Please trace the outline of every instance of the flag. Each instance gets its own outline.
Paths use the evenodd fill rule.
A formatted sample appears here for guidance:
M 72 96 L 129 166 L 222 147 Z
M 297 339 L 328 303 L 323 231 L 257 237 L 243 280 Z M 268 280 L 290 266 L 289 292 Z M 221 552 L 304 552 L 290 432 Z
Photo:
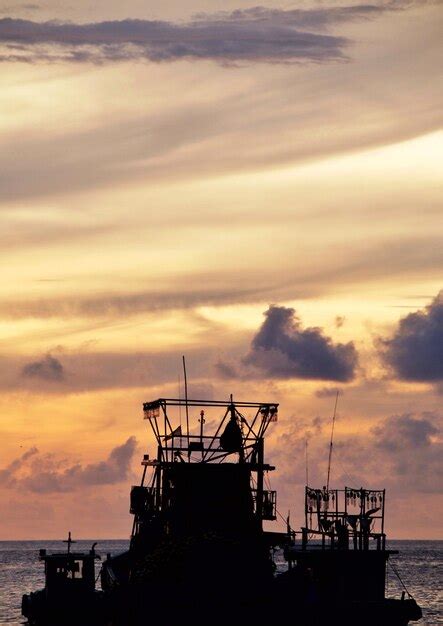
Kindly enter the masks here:
M 181 425 L 179 426 L 169 434 L 164 437 L 165 442 L 166 441 L 176 437 L 182 437 L 182 432 Z

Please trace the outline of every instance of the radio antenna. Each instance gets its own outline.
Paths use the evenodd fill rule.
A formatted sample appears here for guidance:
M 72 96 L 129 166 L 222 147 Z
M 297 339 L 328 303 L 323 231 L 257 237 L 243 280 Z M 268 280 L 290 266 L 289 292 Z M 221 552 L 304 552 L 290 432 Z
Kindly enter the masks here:
M 188 398 L 187 377 L 186 366 L 186 362 L 184 354 L 182 357 L 183 364 L 184 378 L 185 403 L 186 421 L 187 434 L 187 438 L 188 450 L 189 448 L 190 435 L 189 430 L 189 421 Z
M 181 382 L 180 371 L 178 374 L 178 399 L 181 400 Z M 181 404 L 179 401 L 179 417 L 180 429 L 181 431 L 182 423 L 182 417 Z
M 331 436 L 330 443 L 329 451 L 328 468 L 327 477 L 326 490 L 329 491 L 330 473 L 332 456 L 333 444 L 334 430 L 336 417 L 337 403 L 338 405 L 339 390 L 337 390 L 336 394 L 334 410 L 332 420 Z
M 306 438 L 305 443 L 305 453 L 306 473 L 306 486 L 309 486 L 309 465 L 308 448 L 308 444 L 309 442 L 308 438 Z

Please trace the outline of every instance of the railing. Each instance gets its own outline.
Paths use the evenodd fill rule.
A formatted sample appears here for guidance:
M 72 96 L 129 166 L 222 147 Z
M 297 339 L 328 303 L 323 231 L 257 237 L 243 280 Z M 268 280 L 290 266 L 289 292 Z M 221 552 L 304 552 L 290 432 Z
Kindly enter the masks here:
M 336 550 L 337 549 L 370 550 L 372 544 L 374 550 L 385 550 L 386 544 L 386 535 L 383 533 L 378 533 L 366 532 L 358 530 L 354 531 L 345 529 L 344 533 L 337 533 L 332 528 L 329 532 L 316 530 L 309 528 L 303 528 L 301 533 L 302 537 L 302 549 Z
M 155 487 L 139 486 L 133 486 L 130 495 L 130 513 L 134 515 L 141 515 L 150 511 L 154 511 L 157 491 Z M 276 491 L 270 490 L 264 490 L 262 493 L 261 514 L 262 520 L 275 520 L 277 515 L 276 508 Z M 254 510 L 257 514 L 257 490 L 253 488 L 252 494 Z

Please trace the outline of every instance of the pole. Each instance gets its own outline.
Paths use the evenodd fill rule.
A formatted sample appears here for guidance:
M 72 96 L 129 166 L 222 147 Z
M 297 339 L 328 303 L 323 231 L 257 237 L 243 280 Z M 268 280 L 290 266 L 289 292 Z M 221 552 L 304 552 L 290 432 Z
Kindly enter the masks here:
M 183 362 L 184 377 L 185 399 L 186 421 L 187 435 L 187 439 L 188 451 L 189 449 L 190 438 L 189 427 L 189 421 L 188 398 L 187 377 L 185 356 L 183 354 L 182 358 Z
M 204 410 L 201 410 L 200 413 L 200 439 L 202 447 L 203 449 L 203 439 L 204 425 L 205 421 L 204 416 L 205 415 Z
M 308 450 L 308 439 L 306 439 L 305 444 L 305 452 L 306 472 L 306 486 L 309 486 L 309 477 Z
M 326 490 L 328 493 L 329 489 L 330 473 L 332 456 L 333 442 L 334 431 L 336 415 L 337 403 L 338 405 L 339 390 L 337 390 L 334 409 L 332 421 L 331 437 L 329 451 L 328 468 L 327 479 Z
M 178 375 L 178 397 L 180 401 L 181 399 L 181 387 L 180 372 Z M 182 425 L 181 402 L 180 404 L 179 402 L 179 418 L 180 430 L 182 426 Z
M 263 438 L 259 438 L 256 445 L 257 453 L 257 480 L 256 491 L 257 495 L 256 504 L 256 514 L 260 524 L 260 528 L 262 528 L 263 510 L 263 488 L 264 478 L 263 474 L 264 452 L 264 443 Z

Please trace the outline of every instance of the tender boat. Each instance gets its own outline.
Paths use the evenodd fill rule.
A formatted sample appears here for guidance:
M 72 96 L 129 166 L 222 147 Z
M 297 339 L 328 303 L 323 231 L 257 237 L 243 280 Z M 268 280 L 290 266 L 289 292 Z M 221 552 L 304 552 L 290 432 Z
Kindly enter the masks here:
M 48 554 L 45 549 L 40 549 L 39 558 L 44 563 L 45 573 L 45 588 L 22 596 L 22 613 L 27 619 L 29 624 L 53 624 L 59 626 L 65 624 L 73 624 L 80 626 L 98 624 L 105 618 L 106 611 L 103 601 L 103 593 L 95 590 L 95 563 L 100 557 L 95 551 L 95 543 L 89 552 L 77 552 L 71 551 L 71 547 L 74 542 L 69 532 L 67 542 L 67 551 Z

